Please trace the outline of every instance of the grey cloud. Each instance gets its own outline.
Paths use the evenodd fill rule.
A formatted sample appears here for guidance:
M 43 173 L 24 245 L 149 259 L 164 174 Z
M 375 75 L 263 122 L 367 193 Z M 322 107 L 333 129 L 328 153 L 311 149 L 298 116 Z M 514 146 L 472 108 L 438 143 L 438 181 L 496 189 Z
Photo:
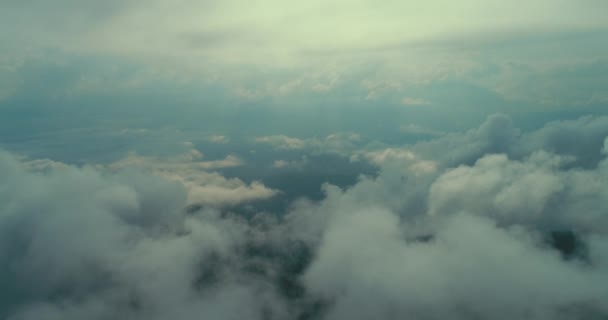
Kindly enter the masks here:
M 397 157 L 383 164 L 378 178 L 365 178 L 348 190 L 326 187 L 326 198 L 318 207 L 302 202 L 296 208 L 293 219 L 299 219 L 305 235 L 317 234 L 318 255 L 303 278 L 311 291 L 333 303 L 326 315 L 328 319 L 402 318 L 407 315 L 417 319 L 474 318 L 505 319 L 526 317 L 532 319 L 601 319 L 608 311 L 602 302 L 608 294 L 603 282 L 607 280 L 605 239 L 607 217 L 604 209 L 608 202 L 605 158 L 593 168 L 565 166 L 563 162 L 576 161 L 567 155 L 555 155 L 543 151 L 531 153 L 518 160 L 494 152 L 510 152 L 521 147 L 520 136 L 533 135 L 543 136 L 547 129 L 588 132 L 587 119 L 564 123 L 555 123 L 532 133 L 520 133 L 504 115 L 491 118 L 478 129 L 432 142 L 431 147 L 450 145 L 434 155 L 439 164 L 438 171 L 419 176 L 409 168 L 413 157 Z M 571 230 L 586 243 L 583 247 L 576 247 L 578 258 L 569 261 L 557 249 L 555 230 Z M 595 143 L 596 150 L 602 150 L 605 143 Z M 433 148 L 413 147 L 428 152 Z M 454 151 L 458 156 L 441 156 Z M 466 162 L 476 158 L 472 165 Z
M 214 319 L 240 319 L 246 316 L 254 319 L 268 312 L 278 319 L 283 312 L 273 283 L 267 283 L 264 264 L 256 268 L 254 256 L 243 249 L 265 241 L 259 232 L 237 217 L 230 218 L 213 210 L 200 210 L 195 215 L 184 212 L 187 194 L 183 185 L 140 171 L 122 171 L 118 173 L 104 173 L 93 168 L 62 167 L 44 172 L 27 170 L 20 162 L 3 153 L 0 159 L 0 171 L 4 177 L 0 186 L 0 232 L 2 239 L 0 248 L 1 284 L 3 290 L 0 306 L 1 317 L 11 319 L 128 319 L 189 319 L 196 315 Z M 206 289 L 197 289 L 196 284 L 206 266 L 211 266 L 218 260 L 217 272 L 222 271 L 213 279 L 199 281 Z
M 357 200 L 363 202 L 370 198 L 374 201 L 379 197 L 394 210 L 405 215 L 415 215 L 426 212 L 429 202 L 426 198 L 432 184 L 448 170 L 455 168 L 449 175 L 456 177 L 459 172 L 464 172 L 477 163 L 481 164 L 469 183 L 477 181 L 477 173 L 487 172 L 493 180 L 480 180 L 481 185 L 469 184 L 456 178 L 451 180 L 458 184 L 453 188 L 464 193 L 470 192 L 472 204 L 482 204 L 477 193 L 496 192 L 485 187 L 496 187 L 501 183 L 510 188 L 511 192 L 520 189 L 531 198 L 537 192 L 549 192 L 544 196 L 536 195 L 544 200 L 542 206 L 551 206 L 546 209 L 559 211 L 559 204 L 573 204 L 572 199 L 557 200 L 578 187 L 564 187 L 563 192 L 558 192 L 563 184 L 571 186 L 594 182 L 589 198 L 600 197 L 603 172 L 601 162 L 604 157 L 601 152 L 608 133 L 608 123 L 606 117 L 585 117 L 575 120 L 548 123 L 540 129 L 530 132 L 523 132 L 515 126 L 507 115 L 492 115 L 478 128 L 469 130 L 463 133 L 450 133 L 428 141 L 424 141 L 413 145 L 372 150 L 357 154 L 381 166 L 377 179 L 364 179 L 351 190 Z M 543 180 L 538 177 L 557 181 L 557 186 L 548 181 L 546 186 L 549 190 L 541 190 L 534 188 L 542 186 Z M 508 206 L 519 205 L 524 202 L 507 201 L 497 207 L 504 209 Z M 454 200 L 463 201 L 467 200 L 454 194 Z M 527 186 L 520 178 L 525 178 L 531 185 Z M 484 164 L 497 163 L 484 169 Z M 446 204 L 448 212 L 455 209 Z M 483 157 L 492 154 L 503 154 L 498 156 Z M 592 212 L 596 212 L 593 205 L 589 205 Z M 524 217 L 531 212 L 521 212 Z
M 429 214 L 437 214 L 452 213 L 461 211 L 492 216 L 494 220 L 503 223 L 513 223 L 532 224 L 545 228 L 562 229 L 573 228 L 577 230 L 592 230 L 603 234 L 608 232 L 605 215 L 601 208 L 605 208 L 608 197 L 604 188 L 608 184 L 605 160 L 596 170 L 560 170 L 562 158 L 544 153 L 537 153 L 522 161 L 509 160 L 505 155 L 493 155 L 482 158 L 472 167 L 464 166 L 448 171 L 436 180 L 430 189 Z
M 521 148 L 525 154 L 541 149 L 550 152 L 566 156 L 571 156 L 575 158 L 575 163 L 581 166 L 588 167 L 593 167 L 597 165 L 602 158 L 601 151 L 601 147 L 606 137 L 608 137 L 608 117 L 594 117 L 589 116 L 574 120 L 553 122 L 536 131 L 522 137 Z
M 348 155 L 358 148 L 357 147 L 361 140 L 361 135 L 354 133 L 341 132 L 330 134 L 324 137 L 315 137 L 306 139 L 291 137 L 284 135 L 280 135 L 256 137 L 254 140 L 255 143 L 260 143 L 267 144 L 279 150 L 300 150 L 305 149 L 314 154 L 330 153 L 344 155 Z
M 436 139 L 419 143 L 409 147 L 414 152 L 437 161 L 448 167 L 457 166 L 461 164 L 472 164 L 485 154 L 498 153 L 503 153 L 517 159 L 531 155 L 533 152 L 541 150 L 567 157 L 573 157 L 571 164 L 576 166 L 591 167 L 596 166 L 602 158 L 601 151 L 604 140 L 608 135 L 608 117 L 600 116 L 593 117 L 589 116 L 573 120 L 551 122 L 536 131 L 522 133 L 520 129 L 515 127 L 510 117 L 506 115 L 498 114 L 487 117 L 486 121 L 478 128 L 470 130 L 464 133 L 454 133 L 446 134 Z
M 68 166 L 47 160 L 24 162 L 3 153 L 0 163 L 0 240 L 0 285 L 7 290 L 0 296 L 2 316 L 9 319 L 190 319 L 197 316 L 213 319 L 401 319 L 407 316 L 416 319 L 601 319 L 607 315 L 608 279 L 607 204 L 608 166 L 602 117 L 552 123 L 533 132 L 521 132 L 507 116 L 497 115 L 468 132 L 442 135 L 436 139 L 375 154 L 380 171 L 377 177 L 361 176 L 358 183 L 347 189 L 324 185 L 325 198 L 319 201 L 299 199 L 280 217 L 259 213 L 245 217 L 220 208 L 188 207 L 188 190 L 182 183 L 151 173 L 165 165 L 189 178 L 188 163 L 200 161 L 196 153 L 163 161 L 147 159 L 149 171 Z M 566 147 L 568 140 L 556 147 L 553 140 L 566 132 L 583 137 L 599 137 L 584 148 Z M 591 151 L 601 154 L 590 163 L 580 162 Z M 435 164 L 421 171 L 420 161 Z
M 101 168 L 108 168 L 114 170 L 118 170 L 127 168 L 147 171 L 169 180 L 178 182 L 186 188 L 188 205 L 199 205 L 221 207 L 240 204 L 252 201 L 272 198 L 279 192 L 267 187 L 259 181 L 253 181 L 248 184 L 237 178 L 227 178 L 212 170 L 242 166 L 242 160 L 234 155 L 228 155 L 223 159 L 205 161 L 202 153 L 195 149 L 191 149 L 185 153 L 165 159 L 141 156 L 131 152 L 127 157 L 107 165 L 100 165 Z
M 381 210 L 354 211 L 330 226 L 319 252 L 319 257 L 312 265 L 305 277 L 312 290 L 335 299 L 335 304 L 328 315 L 327 319 L 367 319 L 371 317 L 398 319 L 405 315 L 421 319 L 468 319 L 472 318 L 507 319 L 522 317 L 533 319 L 573 319 L 601 317 L 607 311 L 601 302 L 608 292 L 599 282 L 606 281 L 606 272 L 603 268 L 583 269 L 575 264 L 565 263 L 557 254 L 542 249 L 533 239 L 517 230 L 504 230 L 495 227 L 491 221 L 464 215 L 454 217 L 441 225 L 435 234 L 435 239 L 428 243 L 406 243 L 397 215 Z
M 417 144 L 412 147 L 414 151 L 438 161 L 447 166 L 452 166 L 464 163 L 470 163 L 487 153 L 508 153 L 513 146 L 519 135 L 518 129 L 514 128 L 511 119 L 505 115 L 499 114 L 490 116 L 479 128 L 469 130 L 465 133 L 455 133 L 447 134 L 437 139 Z

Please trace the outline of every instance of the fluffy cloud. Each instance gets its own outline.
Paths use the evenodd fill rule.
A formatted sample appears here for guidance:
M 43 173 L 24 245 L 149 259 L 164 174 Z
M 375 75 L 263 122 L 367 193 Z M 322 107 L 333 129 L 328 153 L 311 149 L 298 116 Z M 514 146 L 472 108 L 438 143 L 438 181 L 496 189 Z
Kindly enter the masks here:
M 0 283 L 3 288 L 0 301 L 0 314 L 6 319 L 101 319 L 109 317 L 119 319 L 164 319 L 168 317 L 187 319 L 201 315 L 214 319 L 262 318 L 262 314 L 272 314 L 279 319 L 285 314 L 273 283 L 254 270 L 265 270 L 266 261 L 258 262 L 256 250 L 264 251 L 263 246 L 269 236 L 258 231 L 241 218 L 210 209 L 192 208 L 187 201 L 191 194 L 184 184 L 152 173 L 131 168 L 117 170 L 113 173 L 101 168 L 90 167 L 78 168 L 68 166 L 40 168 L 29 163 L 24 164 L 2 152 L 0 156 L 0 172 L 3 176 L 0 195 Z M 216 196 L 224 202 L 228 191 L 242 198 L 243 193 L 259 191 L 260 184 L 245 186 L 213 174 L 219 184 L 228 182 L 233 184 L 221 190 L 204 190 L 206 198 Z
M 208 136 L 208 141 L 218 144 L 225 144 L 230 142 L 230 137 L 229 137 L 222 135 L 213 135 L 209 137 Z
M 334 301 L 334 305 L 327 314 L 327 319 L 366 319 L 370 317 L 397 319 L 405 316 L 427 319 L 469 319 L 473 317 L 492 319 L 509 319 L 515 317 L 526 317 L 532 319 L 577 319 L 598 317 L 608 312 L 602 302 L 608 292 L 599 282 L 605 281 L 607 274 L 601 266 L 585 269 L 579 265 L 567 263 L 556 253 L 545 249 L 533 238 L 519 230 L 497 228 L 492 221 L 466 215 L 457 215 L 446 220 L 436 229 L 432 241 L 407 241 L 408 233 L 400 225 L 398 215 L 382 209 L 364 209 L 334 220 L 327 230 L 316 261 L 312 265 L 304 277 L 312 290 Z
M 576 165 L 587 167 L 595 167 L 603 157 L 601 151 L 604 140 L 608 135 L 608 117 L 604 116 L 600 117 L 596 117 L 586 116 L 579 119 L 566 121 L 558 121 L 550 123 L 538 130 L 522 136 L 519 148 L 519 153 L 528 154 L 539 149 L 569 157 L 573 157 Z
M 519 131 L 510 126 L 507 118 L 496 116 L 476 130 L 411 147 L 429 152 L 436 149 L 437 171 L 418 176 L 408 165 L 414 157 L 394 157 L 395 161 L 383 163 L 378 178 L 364 178 L 355 186 L 345 191 L 328 186 L 326 200 L 318 207 L 301 204 L 298 213 L 307 234 L 318 234 L 318 255 L 303 277 L 310 290 L 333 303 L 326 313 L 326 319 L 401 318 L 405 316 L 424 319 L 471 318 L 503 319 L 527 317 L 533 319 L 599 319 L 608 312 L 602 301 L 608 296 L 608 290 L 600 283 L 607 279 L 605 238 L 608 218 L 604 209 L 608 204 L 606 190 L 608 161 L 604 158 L 595 167 L 585 169 L 571 163 L 577 161 L 570 155 L 558 155 L 536 150 L 516 160 L 505 154 L 491 154 L 491 151 L 507 151 L 520 148 Z M 557 131 L 587 131 L 584 120 L 553 124 L 527 135 L 540 135 L 552 126 Z M 446 155 L 434 147 L 452 142 L 452 148 L 466 148 L 453 151 L 458 157 Z M 595 143 L 596 150 L 601 150 L 605 143 Z M 470 158 L 478 158 L 469 165 Z
M 325 198 L 317 202 L 301 198 L 279 217 L 263 213 L 243 217 L 221 207 L 189 206 L 194 190 L 189 183 L 203 187 L 201 202 L 238 197 L 260 192 L 262 185 L 244 183 L 201 170 L 202 155 L 197 151 L 165 160 L 136 156 L 108 167 L 90 166 L 79 168 L 46 161 L 22 162 L 4 153 L 0 158 L 0 276 L 0 314 L 6 319 L 189 319 L 197 316 L 213 319 L 401 319 L 407 317 L 418 319 L 602 319 L 608 315 L 604 301 L 608 300 L 608 216 L 603 208 L 608 207 L 608 158 L 608 141 L 603 134 L 602 118 L 588 118 L 551 124 L 532 132 L 520 132 L 506 116 L 493 116 L 478 128 L 461 133 L 446 134 L 432 140 L 368 155 L 380 159 L 378 176 L 362 178 L 348 190 L 325 184 Z M 577 148 L 560 144 L 558 149 L 553 139 L 566 132 L 592 138 L 588 146 Z M 419 170 L 414 163 L 432 161 L 434 170 Z
M 257 143 L 267 144 L 279 150 L 301 150 L 305 149 L 316 154 L 323 153 L 331 153 L 343 155 L 348 155 L 357 149 L 357 145 L 361 140 L 361 136 L 355 133 L 345 133 L 343 132 L 330 134 L 322 138 L 315 137 L 313 138 L 303 139 L 291 137 L 284 135 L 280 135 L 257 137 L 253 140 Z
M 279 149 L 292 150 L 302 149 L 306 146 L 306 142 L 302 139 L 290 137 L 283 135 L 277 135 L 273 136 L 269 136 L 257 137 L 253 140 L 257 143 L 263 143 L 268 144 L 274 147 Z
M 268 188 L 259 182 L 255 181 L 248 184 L 237 178 L 228 179 L 216 172 L 209 172 L 205 170 L 228 168 L 242 165 L 242 161 L 232 154 L 221 160 L 201 161 L 204 155 L 197 150 L 193 149 L 186 153 L 166 160 L 150 157 L 144 157 L 134 154 L 130 154 L 125 158 L 106 166 L 114 170 L 132 168 L 148 170 L 166 179 L 180 182 L 188 191 L 187 200 L 189 204 L 197 204 L 217 206 L 234 205 L 254 200 L 269 199 L 278 192 Z

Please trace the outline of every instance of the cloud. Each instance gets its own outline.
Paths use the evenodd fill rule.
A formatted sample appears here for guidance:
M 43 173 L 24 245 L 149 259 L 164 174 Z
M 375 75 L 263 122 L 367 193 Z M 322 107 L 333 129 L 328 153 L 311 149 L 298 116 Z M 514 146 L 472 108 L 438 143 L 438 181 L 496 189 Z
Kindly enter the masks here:
M 303 149 L 306 144 L 304 140 L 298 138 L 294 138 L 283 135 L 276 135 L 270 136 L 257 137 L 253 140 L 257 143 L 263 143 L 268 144 L 275 147 L 279 149 L 292 150 Z
M 608 220 L 603 208 L 608 207 L 608 165 L 606 136 L 584 148 L 566 147 L 567 141 L 555 148 L 553 137 L 568 133 L 588 137 L 601 137 L 603 117 L 551 123 L 531 132 L 520 131 L 507 116 L 495 114 L 477 128 L 405 146 L 359 154 L 377 160 L 378 176 L 361 176 L 356 184 L 345 189 L 324 184 L 325 197 L 318 201 L 299 199 L 279 216 L 258 211 L 246 216 L 220 205 L 191 206 L 192 195 L 201 192 L 200 203 L 242 201 L 269 192 L 261 183 L 246 183 L 203 170 L 204 156 L 196 150 L 164 159 L 132 155 L 113 165 L 76 167 L 47 161 L 18 160 L 5 153 L 0 154 L 0 286 L 0 316 L 9 319 L 188 319 L 202 316 L 212 319 L 355 319 L 412 317 L 422 319 L 601 319 L 607 316 L 608 281 Z M 592 148 L 601 155 L 589 163 L 580 162 Z M 421 170 L 417 163 L 433 163 L 433 170 Z
M 213 135 L 209 137 L 208 140 L 214 143 L 221 144 L 225 144 L 230 142 L 230 138 L 226 136 L 222 135 Z
M 608 231 L 604 215 L 595 208 L 603 207 L 608 200 L 607 195 L 602 186 L 606 183 L 606 159 L 594 170 L 564 170 L 559 168 L 566 159 L 541 152 L 532 154 L 529 158 L 519 161 L 510 160 L 504 155 L 491 155 L 481 158 L 472 167 L 464 166 L 450 170 L 436 180 L 430 189 L 429 214 L 442 214 L 462 211 L 475 214 L 492 215 L 495 221 L 508 224 L 517 223 L 523 224 L 530 223 L 548 228 L 559 229 L 593 230 L 602 233 Z
M 427 106 L 431 104 L 430 102 L 424 99 L 420 98 L 419 98 L 406 97 L 401 100 L 401 104 L 407 106 Z
M 188 190 L 181 183 L 141 171 L 120 170 L 113 173 L 90 167 L 78 168 L 69 166 L 34 172 L 4 152 L 0 156 L 0 171 L 4 178 L 1 184 L 0 231 L 0 282 L 3 288 L 0 311 L 4 319 L 95 319 L 108 318 L 163 319 L 169 317 L 184 319 L 202 315 L 216 319 L 261 318 L 263 313 L 284 314 L 274 291 L 263 278 L 243 270 L 255 268 L 255 260 L 237 258 L 243 243 L 265 242 L 256 231 L 238 218 L 222 216 L 219 211 L 203 209 L 186 213 Z
M 325 201 L 318 207 L 303 203 L 294 214 L 294 219 L 302 219 L 307 235 L 318 233 L 319 254 L 303 277 L 310 290 L 332 302 L 326 313 L 325 319 L 399 318 L 407 314 L 416 318 L 441 319 L 445 318 L 468 319 L 474 317 L 497 319 L 528 317 L 535 319 L 567 319 L 600 318 L 608 312 L 601 302 L 608 292 L 598 281 L 606 279 L 604 242 L 589 239 L 605 237 L 607 216 L 596 209 L 605 207 L 608 196 L 605 191 L 607 159 L 603 158 L 597 167 L 586 169 L 566 165 L 573 158 L 535 150 L 519 160 L 510 159 L 504 154 L 492 154 L 494 150 L 517 150 L 519 133 L 502 116 L 490 118 L 480 128 L 433 143 L 451 143 L 452 148 L 462 148 L 473 142 L 479 146 L 467 150 L 478 159 L 468 166 L 468 156 L 458 156 L 459 162 L 436 151 L 437 170 L 418 177 L 408 165 L 413 157 L 394 157 L 394 161 L 383 163 L 378 178 L 364 178 L 356 185 L 346 190 L 327 186 Z M 570 230 L 587 243 L 583 246 L 571 240 L 575 258 L 555 242 L 556 230 Z M 522 136 L 539 134 L 549 127 L 566 131 L 578 123 L 577 130 L 585 130 L 584 120 L 570 123 L 555 123 Z M 595 146 L 601 150 L 604 143 Z
M 575 264 L 567 264 L 555 253 L 544 249 L 532 238 L 515 230 L 498 229 L 492 221 L 465 215 L 457 215 L 444 222 L 435 232 L 433 241 L 404 241 L 408 234 L 401 226 L 397 215 L 386 210 L 368 208 L 355 211 L 335 219 L 326 232 L 317 258 L 304 277 L 312 290 L 334 301 L 333 307 L 328 311 L 326 319 L 366 319 L 370 317 L 397 318 L 406 315 L 423 318 L 439 319 L 443 318 L 464 319 L 479 317 L 490 319 L 506 319 L 510 317 L 529 317 L 533 319 L 550 319 L 554 318 L 575 319 L 599 316 L 607 311 L 600 301 L 607 293 L 605 287 L 596 283 L 607 275 L 600 267 L 583 271 Z
M 257 143 L 262 143 L 270 145 L 279 150 L 307 150 L 316 154 L 327 153 L 332 153 L 347 156 L 351 153 L 356 150 L 358 145 L 362 139 L 360 135 L 355 133 L 339 132 L 341 133 L 333 133 L 321 138 L 316 137 L 303 139 L 290 137 L 285 135 L 280 135 L 257 137 L 253 140 Z
M 351 161 L 358 161 L 362 158 L 379 167 L 382 167 L 386 165 L 390 162 L 402 165 L 407 163 L 410 171 L 422 174 L 427 173 L 431 173 L 436 170 L 437 164 L 435 161 L 422 159 L 410 150 L 403 148 L 389 148 L 371 151 L 364 151 L 353 154 L 350 158 Z
M 309 161 L 308 157 L 304 156 L 300 159 L 296 160 L 275 160 L 273 163 L 273 168 L 280 169 L 290 169 L 303 170 L 305 167 L 309 162 Z
M 196 174 L 183 172 L 178 174 L 164 174 L 165 177 L 182 182 L 188 190 L 188 203 L 198 203 L 208 205 L 234 205 L 255 200 L 269 199 L 276 195 L 279 191 L 268 188 L 260 182 L 255 181 L 248 184 L 237 178 L 228 179 L 217 173 L 200 173 Z
M 374 163 L 380 165 L 384 164 L 387 160 L 414 160 L 416 157 L 416 155 L 410 151 L 404 149 L 386 148 L 387 149 L 377 151 L 367 152 L 362 155 Z
M 540 149 L 565 156 L 574 157 L 577 165 L 588 167 L 593 167 L 597 165 L 603 157 L 600 146 L 604 143 L 605 139 L 608 135 L 608 117 L 604 116 L 595 117 L 587 116 L 574 120 L 558 121 L 549 123 L 540 129 L 522 137 L 521 146 L 522 152 L 527 153 Z
M 0 29 L 0 59 L 0 146 L 29 157 L 19 157 L 0 150 L 0 318 L 9 320 L 50 319 L 458 319 L 604 319 L 608 317 L 608 142 L 607 93 L 606 0 L 533 0 L 523 3 L 494 0 L 470 0 L 465 4 L 448 0 L 373 2 L 368 0 L 285 2 L 274 0 L 180 1 L 0 0 Z M 300 199 L 288 204 L 271 183 L 283 184 L 301 192 L 321 179 L 350 180 L 353 170 L 333 166 L 347 160 L 368 162 L 377 169 L 344 189 L 325 183 L 321 200 Z M 251 152 L 246 159 L 223 151 L 235 146 Z M 267 213 L 257 205 L 282 208 Z M 205 154 L 193 147 L 206 145 Z M 127 150 L 138 150 L 118 160 Z
M 589 117 L 583 117 L 573 120 L 549 122 L 537 130 L 530 132 L 523 132 L 515 127 L 510 117 L 503 114 L 497 114 L 488 117 L 481 126 L 463 133 L 451 133 L 443 135 L 435 139 L 420 142 L 410 147 L 413 152 L 440 162 L 447 166 L 456 166 L 460 164 L 472 164 L 486 153 L 504 153 L 515 159 L 519 159 L 528 156 L 537 151 L 544 151 L 566 157 L 573 157 L 571 165 L 587 167 L 596 167 L 602 158 L 601 147 L 608 133 L 608 118 L 604 116 Z
M 338 99 L 365 101 L 365 96 L 395 106 L 428 104 L 421 97 L 432 97 L 433 108 L 454 108 L 454 104 L 446 104 L 435 98 L 450 90 L 436 90 L 435 84 L 448 80 L 461 84 L 476 85 L 510 101 L 531 102 L 536 108 L 596 106 L 606 101 L 605 90 L 596 84 L 605 82 L 604 61 L 608 47 L 602 39 L 608 26 L 599 12 L 605 11 L 606 5 L 598 0 L 587 0 L 578 2 L 535 0 L 526 7 L 526 14 L 521 15 L 521 6 L 493 1 L 472 1 L 466 9 L 444 0 L 406 3 L 391 3 L 378 9 L 372 1 L 347 2 L 343 0 L 329 4 L 320 0 L 290 6 L 275 0 L 264 0 L 252 7 L 240 0 L 221 2 L 181 0 L 177 5 L 154 0 L 143 5 L 135 1 L 108 1 L 102 5 L 86 0 L 75 7 L 71 1 L 60 1 L 50 5 L 37 0 L 19 4 L 11 0 L 0 4 L 0 28 L 16 30 L 1 36 L 6 59 L 0 58 L 0 65 L 11 71 L 3 74 L 0 96 L 9 97 L 29 83 L 22 78 L 31 71 L 32 60 L 42 60 L 46 66 L 40 77 L 49 76 L 49 69 L 65 67 L 87 58 L 95 60 L 96 67 L 79 67 L 81 75 L 70 77 L 67 71 L 54 79 L 53 86 L 69 79 L 67 95 L 122 92 L 145 85 L 153 85 L 163 78 L 171 79 L 170 83 L 192 84 L 191 97 L 202 89 L 215 92 L 219 85 L 234 98 L 255 103 L 271 96 L 282 107 L 296 103 L 302 95 L 326 97 L 329 92 Z M 391 83 L 386 87 L 359 88 L 361 83 Z M 178 18 L 167 21 L 166 14 Z
M 556 174 L 555 166 L 559 165 L 560 159 L 542 153 L 535 155 L 523 162 L 511 161 L 504 155 L 489 155 L 478 160 L 473 167 L 462 166 L 447 172 L 443 175 L 430 187 L 430 205 L 429 214 L 440 214 L 444 212 L 457 212 L 461 211 L 473 213 L 478 212 L 495 215 L 494 219 L 499 221 L 525 219 L 539 220 L 551 201 L 560 196 L 566 187 Z M 555 216 L 555 211 L 550 214 Z
M 237 157 L 232 154 L 221 160 L 201 161 L 204 155 L 194 148 L 188 152 L 166 160 L 150 157 L 144 157 L 131 153 L 127 157 L 110 164 L 106 167 L 115 170 L 122 170 L 129 168 L 144 169 L 169 180 L 180 182 L 186 189 L 188 193 L 187 200 L 189 204 L 198 204 L 216 206 L 234 205 L 255 200 L 267 199 L 276 195 L 277 191 L 268 188 L 259 182 L 255 181 L 248 184 L 237 178 L 228 179 L 216 172 L 208 172 L 207 170 L 219 169 L 240 166 L 243 162 Z
M 534 0 L 527 8 L 526 14 L 520 14 L 521 6 L 497 1 L 474 1 L 466 9 L 444 0 L 437 0 L 426 3 L 394 3 L 378 8 L 368 1 L 326 3 L 321 1 L 291 5 L 271 0 L 263 1 L 245 11 L 238 11 L 247 4 L 240 0 L 227 1 L 222 4 L 189 0 L 170 5 L 161 1 L 152 1 L 145 6 L 135 1 L 110 1 L 101 5 L 91 1 L 85 1 L 75 8 L 70 1 L 60 1 L 51 6 L 37 0 L 18 5 L 13 1 L 3 4 L 3 16 L 8 24 L 14 24 L 19 36 L 34 39 L 38 45 L 52 45 L 64 48 L 119 54 L 137 54 L 153 52 L 167 56 L 181 57 L 206 56 L 212 61 L 235 62 L 262 60 L 266 64 L 279 63 L 287 64 L 302 59 L 301 55 L 320 48 L 327 51 L 364 50 L 410 44 L 439 39 L 481 34 L 482 38 L 524 30 L 540 31 L 584 30 L 605 27 L 606 23 L 599 14 L 606 5 L 595 0 L 580 1 L 575 4 L 564 1 L 557 3 L 545 0 Z M 169 20 L 163 19 L 166 13 L 179 19 Z M 26 28 L 22 21 L 36 21 Z M 249 55 L 238 54 L 238 50 L 245 50 Z M 406 31 L 398 33 L 391 32 L 395 28 Z M 437 11 L 439 7 L 446 10 Z
M 224 158 L 225 159 L 205 161 L 200 161 L 204 156 L 201 152 L 195 149 L 190 149 L 190 150 L 175 157 L 164 160 L 153 157 L 140 156 L 135 153 L 131 152 L 124 158 L 109 164 L 109 167 L 113 169 L 119 169 L 131 166 L 137 166 L 145 168 L 154 168 L 173 169 L 177 170 L 184 169 L 192 169 L 207 170 L 227 168 L 241 166 L 243 163 L 241 159 L 234 155 L 229 155 Z

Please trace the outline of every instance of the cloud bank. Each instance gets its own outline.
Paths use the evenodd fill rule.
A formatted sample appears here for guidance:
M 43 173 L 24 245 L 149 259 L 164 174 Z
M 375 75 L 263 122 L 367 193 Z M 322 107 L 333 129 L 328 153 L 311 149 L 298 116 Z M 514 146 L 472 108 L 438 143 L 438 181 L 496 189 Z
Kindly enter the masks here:
M 377 177 L 362 176 L 357 184 L 347 189 L 324 185 L 325 198 L 319 201 L 300 199 L 279 217 L 262 212 L 244 217 L 224 205 L 252 193 L 258 198 L 268 196 L 269 189 L 260 184 L 235 181 L 205 170 L 233 162 L 231 158 L 203 166 L 198 152 L 165 161 L 132 157 L 140 166 L 76 167 L 49 161 L 28 162 L 4 152 L 0 156 L 0 285 L 0 317 L 13 320 L 40 319 L 371 319 L 602 319 L 608 316 L 608 214 L 608 119 L 600 116 L 552 123 L 530 133 L 516 128 L 508 116 L 494 114 L 476 129 L 441 135 L 434 139 L 375 152 L 363 150 L 356 153 L 380 167 Z M 193 192 L 190 182 L 203 187 L 209 206 L 190 206 Z M 283 137 L 258 141 L 280 147 L 289 141 Z

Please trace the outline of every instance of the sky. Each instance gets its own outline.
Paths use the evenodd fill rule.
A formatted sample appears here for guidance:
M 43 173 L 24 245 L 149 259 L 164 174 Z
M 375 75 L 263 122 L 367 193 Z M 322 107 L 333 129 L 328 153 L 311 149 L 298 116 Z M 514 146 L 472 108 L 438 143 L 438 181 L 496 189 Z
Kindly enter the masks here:
M 331 1 L 89 0 L 0 0 L 0 318 L 9 320 L 50 319 L 331 319 L 606 319 L 608 310 L 608 119 L 608 2 L 601 0 L 535 0 L 523 1 L 473 0 Z

